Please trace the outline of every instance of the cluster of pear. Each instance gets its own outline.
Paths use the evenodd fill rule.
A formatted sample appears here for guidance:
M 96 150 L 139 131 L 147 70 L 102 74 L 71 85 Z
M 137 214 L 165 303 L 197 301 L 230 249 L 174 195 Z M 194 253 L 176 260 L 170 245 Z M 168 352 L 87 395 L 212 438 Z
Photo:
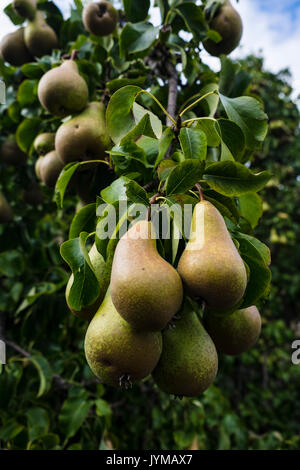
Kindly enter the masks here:
M 151 221 L 140 221 L 133 225 L 117 244 L 113 257 L 105 261 L 94 244 L 89 254 L 91 263 L 99 283 L 100 293 L 95 302 L 79 311 L 73 311 L 79 318 L 90 321 L 85 338 L 85 353 L 89 366 L 103 384 L 127 387 L 151 374 L 159 388 L 169 394 L 180 396 L 197 396 L 207 389 L 216 377 L 218 366 L 217 351 L 233 355 L 242 353 L 254 345 L 260 335 L 261 319 L 256 307 L 238 310 L 247 286 L 247 275 L 245 266 L 232 240 L 222 216 L 210 202 L 202 200 L 194 208 L 190 238 L 180 259 L 177 270 L 159 255 L 157 251 L 154 228 Z M 191 300 L 205 302 L 205 314 L 201 320 L 195 312 Z M 67 304 L 74 279 L 72 274 L 66 290 Z M 191 298 L 184 298 L 184 293 Z
M 64 60 L 61 65 L 52 69 L 44 74 L 38 85 L 38 95 L 41 105 L 51 114 L 58 117 L 73 115 L 70 119 L 62 123 L 56 133 L 47 133 L 39 135 L 35 141 L 34 146 L 39 156 L 36 165 L 36 174 L 48 187 L 54 187 L 59 176 L 65 165 L 71 162 L 86 160 L 103 160 L 106 156 L 106 151 L 110 146 L 111 142 L 107 131 L 105 119 L 105 107 L 103 103 L 94 101 L 89 103 L 89 90 L 86 82 L 80 74 L 75 59 L 72 55 L 71 59 Z
M 27 20 L 26 26 L 20 28 L 15 32 L 7 34 L 2 40 L 0 44 L 0 54 L 3 59 L 14 66 L 20 66 L 28 62 L 32 61 L 34 57 L 40 57 L 50 53 L 54 48 L 58 47 L 58 39 L 56 33 L 47 23 L 42 12 L 37 9 L 37 0 L 13 0 L 13 6 L 17 14 L 21 17 Z
M 230 0 L 225 0 L 225 3 L 215 10 L 211 18 L 210 15 L 210 9 L 206 10 L 206 16 L 208 20 L 210 29 L 218 32 L 221 37 L 221 41 L 216 42 L 211 39 L 204 40 L 203 46 L 210 55 L 219 57 L 222 54 L 228 55 L 239 45 L 243 31 L 243 27 L 242 20 L 238 12 L 233 7 Z

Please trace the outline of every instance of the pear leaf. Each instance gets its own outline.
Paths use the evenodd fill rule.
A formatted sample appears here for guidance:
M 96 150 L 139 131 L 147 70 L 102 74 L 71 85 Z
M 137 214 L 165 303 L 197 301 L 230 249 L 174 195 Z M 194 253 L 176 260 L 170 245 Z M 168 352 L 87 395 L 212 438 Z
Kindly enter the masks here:
M 59 209 L 63 208 L 64 195 L 70 181 L 77 169 L 80 165 L 80 163 L 71 163 L 67 165 L 66 165 L 62 171 L 56 183 L 55 190 L 55 197 L 56 203 Z
M 197 160 L 192 159 L 188 159 L 180 163 L 172 170 L 167 179 L 165 187 L 165 191 L 168 196 L 174 194 L 184 193 L 190 189 L 192 189 L 196 183 L 198 183 L 202 176 L 205 164 L 205 162 Z
M 182 150 L 186 159 L 190 159 L 205 160 L 207 152 L 207 141 L 205 133 L 201 129 L 187 128 L 182 128 L 179 135 L 179 139 L 181 146 Z

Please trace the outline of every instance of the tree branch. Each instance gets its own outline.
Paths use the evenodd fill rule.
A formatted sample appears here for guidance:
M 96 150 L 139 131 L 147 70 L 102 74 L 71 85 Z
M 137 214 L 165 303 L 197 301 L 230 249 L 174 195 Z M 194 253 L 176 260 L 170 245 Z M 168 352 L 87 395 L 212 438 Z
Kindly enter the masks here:
M 168 99 L 168 105 L 167 110 L 170 115 L 175 119 L 177 105 L 178 87 L 178 74 L 176 68 L 170 60 L 166 65 L 167 70 L 169 78 L 168 81 L 169 90 Z M 172 126 L 172 122 L 171 122 L 168 117 L 166 122 L 167 126 Z

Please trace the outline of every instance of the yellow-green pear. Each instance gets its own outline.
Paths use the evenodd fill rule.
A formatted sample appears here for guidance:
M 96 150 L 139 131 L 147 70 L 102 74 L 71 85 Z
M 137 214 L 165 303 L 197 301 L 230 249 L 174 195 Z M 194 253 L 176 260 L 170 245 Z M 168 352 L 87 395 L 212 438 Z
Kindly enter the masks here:
M 11 208 L 2 192 L 0 192 L 0 222 L 1 224 L 9 222 L 13 219 L 13 213 Z
M 58 157 L 57 152 L 54 150 L 43 157 L 39 157 L 42 159 L 36 164 L 36 171 L 37 175 L 40 175 L 40 178 L 47 187 L 53 188 L 57 181 L 60 174 L 64 167 L 64 165 Z
M 179 396 L 196 397 L 205 391 L 212 383 L 216 376 L 218 368 L 218 356 L 213 341 L 205 330 L 197 315 L 191 310 L 190 306 L 186 304 L 184 308 L 179 314 L 179 319 L 174 321 L 174 328 L 170 328 L 163 331 L 163 351 L 159 362 L 152 375 L 159 388 L 169 394 Z
M 224 316 L 218 316 L 208 313 L 205 316 L 205 326 L 213 341 L 218 351 L 228 355 L 238 355 L 243 353 L 250 349 L 257 341 L 261 332 L 261 318 L 258 309 L 254 306 L 239 310 L 230 315 Z
M 0 43 L 0 55 L 4 61 L 8 62 L 11 66 L 20 66 L 33 60 L 33 58 L 26 46 L 24 38 L 24 29 L 23 27 L 13 32 L 5 35 L 2 39 Z
M 135 328 L 149 331 L 162 330 L 172 318 L 180 309 L 183 297 L 183 291 L 181 279 L 176 270 L 160 256 L 156 248 L 156 243 L 153 224 L 147 221 L 139 221 L 120 239 L 116 249 L 113 262 L 111 278 L 111 294 L 113 302 L 119 314 Z
M 103 1 L 93 2 L 95 3 L 89 3 L 85 6 L 83 11 L 82 18 L 85 28 L 92 34 L 99 36 L 106 36 L 112 33 L 116 29 L 118 18 L 118 14 L 116 10 L 110 2 L 101 0 Z
M 207 52 L 214 56 L 219 56 L 223 54 L 229 55 L 239 44 L 242 36 L 243 26 L 241 18 L 238 12 L 233 7 L 230 1 L 226 0 L 225 4 L 220 7 L 213 18 L 209 23 L 210 29 L 218 32 L 223 39 L 217 43 L 211 39 L 207 39 L 203 44 Z
M 38 154 L 39 155 L 45 155 L 55 149 L 55 133 L 43 133 L 38 135 L 34 141 L 34 148 Z
M 80 311 L 76 311 L 70 307 L 69 298 L 70 290 L 73 284 L 74 280 L 73 274 L 71 275 L 68 283 L 66 289 L 66 300 L 69 308 L 77 317 L 81 319 L 90 321 L 93 317 L 97 311 L 101 304 L 107 291 L 110 281 L 111 266 L 112 262 L 112 257 L 110 257 L 105 261 L 102 255 L 99 253 L 95 244 L 94 243 L 89 253 L 89 257 L 95 273 L 99 283 L 100 292 L 98 297 L 94 303 L 88 306 L 83 307 Z
M 38 88 L 38 96 L 41 104 L 48 112 L 55 116 L 65 117 L 65 116 L 82 111 L 87 105 L 89 93 L 86 82 L 79 73 L 75 60 L 65 60 L 60 66 L 53 69 L 44 74 L 39 83 Z
M 86 160 L 105 159 L 106 155 L 106 150 L 110 149 L 110 138 L 106 127 L 105 114 L 105 107 L 103 103 L 95 102 L 91 102 L 83 112 L 75 117 L 64 123 L 60 126 L 56 134 L 55 147 L 58 155 L 64 164 L 81 160 Z
M 36 14 L 37 8 L 37 0 L 13 0 L 13 7 L 16 12 L 20 17 L 25 18 L 31 20 L 33 20 Z
M 195 298 L 204 300 L 208 306 L 210 310 L 223 311 L 229 310 L 235 307 L 241 300 L 245 292 L 247 284 L 247 275 L 245 266 L 241 257 L 235 246 L 227 229 L 224 219 L 214 205 L 207 201 L 200 201 L 194 209 L 190 237 L 189 241 L 179 261 L 178 267 L 178 271 L 182 279 L 187 294 Z
M 17 143 L 15 136 L 11 135 L 4 141 L 1 147 L 0 152 L 0 156 L 2 161 L 6 164 L 10 166 L 20 167 L 26 165 L 27 160 L 28 156 L 20 149 Z
M 57 36 L 55 32 L 46 22 L 42 12 L 38 10 L 33 20 L 29 20 L 25 28 L 24 35 L 25 43 L 31 54 L 35 57 L 41 57 L 52 52 L 52 50 L 58 47 L 58 40 Z
M 153 371 L 159 360 L 162 349 L 162 337 L 160 332 L 154 332 L 138 331 L 134 329 L 119 315 L 112 302 L 109 290 L 102 304 L 90 324 L 87 330 L 85 340 L 85 353 L 88 364 L 95 375 L 99 378 L 102 383 L 116 387 L 129 385 L 148 376 Z

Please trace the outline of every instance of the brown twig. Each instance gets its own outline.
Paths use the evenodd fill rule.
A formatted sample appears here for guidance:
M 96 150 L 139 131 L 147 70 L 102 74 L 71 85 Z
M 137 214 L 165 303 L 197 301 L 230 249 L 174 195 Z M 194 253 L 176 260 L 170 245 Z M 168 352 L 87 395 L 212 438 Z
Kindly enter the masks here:
M 178 74 L 176 68 L 172 62 L 168 61 L 166 66 L 169 78 L 168 81 L 169 90 L 168 97 L 168 105 L 167 110 L 171 117 L 175 118 L 177 105 L 178 87 Z M 172 123 L 168 117 L 166 122 L 167 126 L 172 126 Z
M 200 184 L 196 184 L 195 186 L 197 189 L 199 193 L 200 199 L 202 201 L 204 201 L 205 200 L 203 190 Z

